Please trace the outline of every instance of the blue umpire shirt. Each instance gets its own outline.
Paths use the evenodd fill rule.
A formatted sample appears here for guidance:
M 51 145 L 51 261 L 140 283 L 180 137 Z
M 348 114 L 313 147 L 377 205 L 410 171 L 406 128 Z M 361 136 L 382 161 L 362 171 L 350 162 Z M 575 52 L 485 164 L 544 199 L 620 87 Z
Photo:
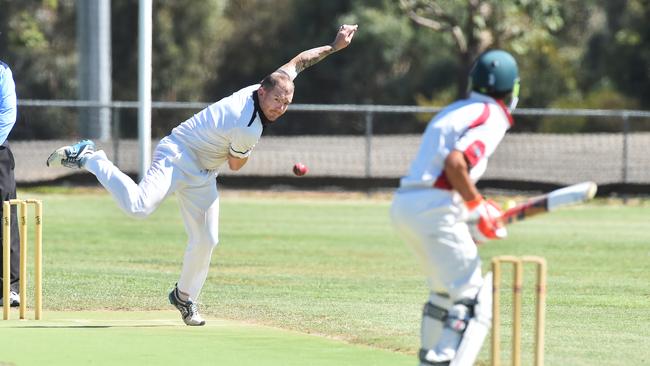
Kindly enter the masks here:
M 16 109 L 16 104 L 17 100 L 15 90 L 15 85 L 10 68 L 0 60 L 0 145 L 5 143 L 8 136 L 16 121 L 17 112 Z

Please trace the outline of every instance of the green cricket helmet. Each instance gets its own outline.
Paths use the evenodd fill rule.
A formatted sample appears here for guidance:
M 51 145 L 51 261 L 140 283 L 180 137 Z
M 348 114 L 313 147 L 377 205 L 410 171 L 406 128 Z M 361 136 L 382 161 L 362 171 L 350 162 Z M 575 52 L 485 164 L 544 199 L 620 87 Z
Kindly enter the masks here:
M 481 93 L 502 98 L 511 92 L 513 101 L 518 100 L 519 86 L 519 79 L 517 63 L 513 56 L 504 50 L 487 50 L 478 57 L 470 73 L 471 90 Z

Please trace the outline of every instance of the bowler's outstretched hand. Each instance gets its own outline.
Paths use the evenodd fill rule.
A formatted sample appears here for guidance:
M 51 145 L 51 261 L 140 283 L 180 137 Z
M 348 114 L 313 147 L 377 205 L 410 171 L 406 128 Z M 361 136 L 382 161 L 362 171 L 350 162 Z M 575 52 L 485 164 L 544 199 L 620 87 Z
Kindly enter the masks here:
M 358 28 L 358 25 L 349 25 L 345 24 L 340 26 L 339 30 L 336 37 L 334 41 L 331 45 L 334 50 L 337 51 L 347 47 L 350 44 L 355 33 Z
M 296 56 L 287 63 L 280 67 L 279 70 L 282 71 L 288 75 L 292 81 L 296 78 L 299 73 L 319 62 L 329 55 L 347 47 L 351 42 L 354 35 L 359 25 L 349 25 L 345 24 L 340 26 L 334 41 L 331 44 L 306 50 Z

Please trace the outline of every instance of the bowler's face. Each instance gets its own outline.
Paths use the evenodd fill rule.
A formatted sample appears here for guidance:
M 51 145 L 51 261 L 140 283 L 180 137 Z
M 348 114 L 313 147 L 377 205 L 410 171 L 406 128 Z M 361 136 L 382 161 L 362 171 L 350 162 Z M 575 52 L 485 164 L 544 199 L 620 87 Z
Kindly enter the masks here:
M 292 101 L 293 97 L 293 88 L 290 90 L 277 86 L 269 91 L 261 87 L 258 90 L 259 103 L 263 113 L 271 121 L 275 121 L 286 112 L 289 105 Z

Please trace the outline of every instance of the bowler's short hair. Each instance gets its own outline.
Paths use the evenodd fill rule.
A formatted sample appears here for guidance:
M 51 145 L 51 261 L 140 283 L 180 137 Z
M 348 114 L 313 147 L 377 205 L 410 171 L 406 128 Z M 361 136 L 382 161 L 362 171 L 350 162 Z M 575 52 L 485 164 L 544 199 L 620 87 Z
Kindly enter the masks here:
M 261 87 L 268 91 L 272 90 L 276 88 L 280 88 L 287 92 L 293 92 L 294 88 L 294 84 L 290 77 L 287 73 L 282 70 L 278 70 L 266 76 L 261 82 Z

